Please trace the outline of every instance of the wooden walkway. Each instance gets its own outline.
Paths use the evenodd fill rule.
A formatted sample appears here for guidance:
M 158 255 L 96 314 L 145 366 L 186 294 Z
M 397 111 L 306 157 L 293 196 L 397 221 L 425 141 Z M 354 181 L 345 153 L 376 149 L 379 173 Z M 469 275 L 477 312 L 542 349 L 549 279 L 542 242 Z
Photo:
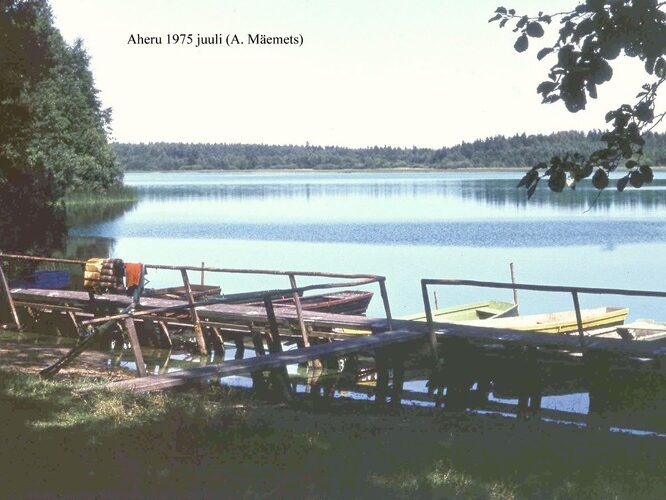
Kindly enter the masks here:
M 226 361 L 222 363 L 189 369 L 158 376 L 148 377 L 117 382 L 106 385 L 105 388 L 112 390 L 130 390 L 136 392 L 145 392 L 163 390 L 201 382 L 222 377 L 272 369 L 322 358 L 329 356 L 338 356 L 351 354 L 356 352 L 369 351 L 385 348 L 394 345 L 417 341 L 426 342 L 426 333 L 414 331 L 392 331 L 384 333 L 360 337 L 343 341 L 316 345 L 308 347 L 246 359 Z
M 90 300 L 87 292 L 59 290 L 25 289 L 11 289 L 12 295 L 18 306 L 29 304 L 51 304 L 57 306 L 65 303 L 85 310 L 89 310 L 94 307 L 103 308 L 124 308 L 131 304 L 132 298 L 124 295 L 114 294 L 95 295 L 94 301 Z M 196 309 L 200 317 L 215 321 L 243 324 L 267 323 L 266 310 L 262 307 L 256 307 L 239 304 L 215 304 L 200 306 Z M 342 328 L 357 328 L 374 329 L 376 325 L 385 325 L 385 320 L 354 315 L 345 315 L 302 310 L 302 316 L 306 324 L 327 328 L 337 327 Z M 181 306 L 186 307 L 189 302 L 180 300 L 145 297 L 141 298 L 139 310 Z M 275 312 L 276 319 L 281 322 L 297 325 L 299 320 L 295 307 L 276 307 Z
M 582 342 L 577 334 L 569 335 L 531 332 L 447 323 L 433 323 L 439 343 L 448 338 L 462 338 L 478 344 L 497 344 L 541 348 L 564 349 L 574 351 L 603 351 L 634 356 L 644 356 L 652 358 L 666 357 L 666 343 L 595 337 L 585 337 Z M 96 296 L 92 303 L 86 292 L 31 289 L 13 289 L 12 294 L 18 305 L 37 303 L 59 305 L 66 303 L 84 310 L 90 310 L 91 306 L 124 308 L 131 304 L 131 298 L 123 295 L 107 294 Z M 233 304 L 216 304 L 197 307 L 197 311 L 202 318 L 236 325 L 268 325 L 265 308 Z M 322 329 L 341 328 L 365 329 L 369 332 L 384 332 L 389 330 L 387 321 L 381 318 L 303 311 L 302 315 L 306 324 Z M 392 319 L 392 330 L 408 331 L 426 335 L 429 330 L 426 322 Z M 142 298 L 139 310 L 187 305 L 187 302 L 173 299 Z M 298 326 L 298 315 L 294 307 L 275 307 L 275 317 L 279 323 Z M 332 334 L 341 338 L 358 337 L 360 334 Z

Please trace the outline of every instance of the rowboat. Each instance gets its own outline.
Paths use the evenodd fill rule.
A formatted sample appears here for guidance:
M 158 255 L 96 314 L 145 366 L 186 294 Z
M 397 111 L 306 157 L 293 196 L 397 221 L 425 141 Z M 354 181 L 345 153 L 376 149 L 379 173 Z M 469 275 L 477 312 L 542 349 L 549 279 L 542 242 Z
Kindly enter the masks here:
M 640 319 L 617 328 L 617 334 L 622 338 L 626 340 L 635 340 L 648 341 L 661 340 L 666 338 L 666 323 L 656 321 L 649 319 Z
M 490 319 L 517 316 L 518 307 L 516 304 L 497 301 L 486 301 L 483 302 L 453 306 L 448 308 L 438 309 L 432 311 L 432 317 L 435 322 L 452 322 L 482 320 L 484 321 Z M 401 317 L 400 319 L 418 321 L 426 321 L 426 317 L 425 313 L 420 313 Z
M 183 300 L 187 299 L 187 292 L 185 286 L 175 286 L 177 287 L 172 287 L 156 289 L 145 289 L 143 295 L 149 297 L 176 299 Z M 202 299 L 218 297 L 221 292 L 220 286 L 191 284 L 190 287 L 193 298 L 200 300 Z
M 477 303 L 459 305 L 441 309 L 436 309 L 432 311 L 433 319 L 436 322 L 456 322 L 497 318 L 516 316 L 518 312 L 518 307 L 516 304 L 497 301 L 486 301 Z M 371 330 L 363 329 L 354 329 L 345 328 L 341 329 L 334 329 L 335 332 L 346 334 L 368 334 Z M 426 321 L 426 314 L 422 312 L 413 315 L 401 316 L 399 320 Z
M 300 296 L 300 302 L 303 310 L 352 315 L 364 315 L 373 296 L 373 292 L 347 290 L 314 295 Z M 184 286 L 146 290 L 144 296 L 159 297 L 184 300 L 188 297 Z M 192 297 L 198 300 L 221 298 L 221 290 L 219 286 L 191 284 Z M 246 294 L 239 294 L 239 298 L 235 301 L 232 295 L 227 295 L 229 303 L 242 304 L 257 307 L 264 307 L 263 300 L 256 300 L 256 296 L 248 300 Z M 283 295 L 272 298 L 273 307 L 295 307 L 293 295 Z
M 578 331 L 578 327 L 575 310 L 550 313 L 483 320 L 461 321 L 460 324 L 497 328 L 546 333 L 573 333 Z M 587 331 L 615 326 L 623 324 L 628 314 L 628 308 L 612 307 L 599 307 L 601 308 L 584 309 L 580 310 L 583 329 Z
M 373 296 L 373 292 L 365 291 L 355 291 L 340 291 L 299 297 L 301 306 L 305 310 L 340 314 L 355 315 L 364 315 Z M 293 296 L 285 296 L 273 298 L 273 303 L 274 307 L 294 307 L 295 305 Z M 263 307 L 263 302 L 247 302 L 246 305 Z

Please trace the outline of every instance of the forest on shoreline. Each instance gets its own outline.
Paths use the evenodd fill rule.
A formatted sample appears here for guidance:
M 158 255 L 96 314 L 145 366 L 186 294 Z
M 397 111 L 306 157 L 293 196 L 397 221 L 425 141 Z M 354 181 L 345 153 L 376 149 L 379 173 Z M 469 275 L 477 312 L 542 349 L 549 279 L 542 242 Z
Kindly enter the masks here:
M 242 144 L 172 143 L 161 142 L 132 144 L 116 142 L 113 146 L 120 163 L 126 171 L 224 170 L 297 169 L 311 169 L 326 170 L 349 169 L 442 168 L 527 168 L 540 161 L 553 156 L 576 152 L 587 154 L 603 146 L 601 139 L 602 131 L 583 132 L 567 131 L 544 135 L 517 134 L 511 137 L 497 136 L 439 149 L 383 147 L 349 148 L 335 146 Z M 651 165 L 666 165 L 666 133 L 650 133 L 647 137 L 644 159 Z

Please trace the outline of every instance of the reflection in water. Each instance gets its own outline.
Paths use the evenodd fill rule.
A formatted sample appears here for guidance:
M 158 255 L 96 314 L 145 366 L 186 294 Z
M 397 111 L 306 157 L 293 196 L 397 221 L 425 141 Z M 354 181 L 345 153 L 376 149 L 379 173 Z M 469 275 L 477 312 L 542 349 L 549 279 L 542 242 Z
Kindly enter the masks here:
M 528 200 L 524 191 L 515 187 L 520 176 L 516 174 L 497 174 L 488 178 L 482 173 L 470 178 L 464 175 L 462 179 L 450 174 L 423 174 L 404 176 L 397 174 L 362 175 L 358 178 L 350 174 L 333 176 L 324 174 L 317 174 L 309 176 L 287 176 L 280 179 L 263 175 L 263 183 L 250 176 L 231 176 L 227 178 L 215 176 L 207 183 L 196 181 L 189 182 L 185 175 L 163 174 L 172 178 L 172 182 L 163 182 L 138 181 L 128 174 L 128 182 L 137 187 L 145 202 L 174 202 L 242 200 L 306 199 L 314 203 L 326 199 L 339 200 L 359 198 L 389 198 L 398 199 L 423 197 L 452 198 L 484 204 L 489 207 L 502 207 L 525 209 L 555 208 L 572 213 L 581 213 L 589 209 L 593 213 L 605 213 L 612 209 L 619 212 L 638 208 L 649 210 L 666 207 L 666 178 L 656 178 L 652 184 L 639 190 L 627 189 L 621 196 L 611 188 L 600 194 L 588 181 L 582 182 L 575 191 L 567 190 L 558 194 L 545 189 L 538 190 L 534 197 Z
M 166 235 L 192 240 L 216 238 L 221 240 L 232 239 L 326 243 L 347 243 L 371 245 L 424 245 L 442 247 L 527 247 L 531 248 L 579 245 L 600 245 L 606 249 L 612 249 L 618 245 L 666 241 L 666 221 L 624 221 L 613 224 L 598 220 L 584 221 L 561 220 L 549 221 L 547 225 L 540 221 L 509 221 L 487 222 L 483 221 L 421 222 L 417 224 L 404 222 L 386 223 L 301 223 L 295 224 L 274 222 L 269 224 L 255 223 L 245 223 L 241 224 L 205 222 L 185 225 L 178 221 L 157 221 L 135 222 L 129 220 L 124 225 L 101 225 L 94 227 L 95 231 L 112 231 L 116 238 L 160 238 Z
M 57 206 L 36 206 L 28 200 L 24 205 L 20 205 L 15 201 L 11 210 L 4 205 L 0 211 L 0 250 L 5 253 L 23 253 L 48 254 L 53 249 L 61 248 L 66 231 L 64 208 Z
M 371 272 L 386 275 L 394 314 L 411 314 L 423 309 L 417 281 L 422 277 L 460 277 L 506 281 L 508 261 L 517 262 L 520 281 L 628 288 L 663 289 L 662 277 L 666 272 L 666 176 L 660 173 L 651 187 L 619 193 L 609 189 L 597 199 L 597 191 L 586 185 L 558 195 L 542 190 L 528 202 L 523 191 L 514 188 L 520 173 L 483 173 L 299 174 L 209 174 L 205 173 L 127 174 L 126 182 L 137 187 L 142 198 L 136 207 L 68 214 L 72 228 L 64 254 L 78 258 L 114 254 L 127 260 L 176 264 L 206 263 L 223 267 L 301 269 L 347 272 Z M 605 375 L 606 386 L 595 386 L 584 373 L 547 370 L 528 378 L 523 372 L 537 369 L 529 359 L 506 364 L 483 357 L 458 367 L 453 358 L 437 383 L 448 408 L 491 408 L 502 401 L 511 401 L 526 413 L 538 407 L 601 413 L 612 410 L 630 422 L 632 412 L 661 429 L 658 418 L 663 381 L 615 372 Z M 339 393 L 338 374 L 294 373 L 294 384 L 320 395 Z M 520 294 L 522 313 L 537 313 L 571 308 L 571 297 Z M 603 297 L 603 304 L 589 303 L 595 298 L 584 297 L 584 307 L 603 305 L 629 305 L 633 318 L 658 317 L 662 309 L 631 298 Z M 153 372 L 171 371 L 186 366 L 200 366 L 210 360 L 183 358 L 163 351 L 150 361 Z M 449 305 L 503 297 L 489 296 L 488 290 L 443 288 L 440 297 Z M 235 276 L 224 276 L 225 292 L 274 287 L 275 283 L 245 282 L 236 290 Z M 154 285 L 169 286 L 179 277 L 156 272 L 149 275 Z M 423 373 L 406 384 L 423 394 L 426 390 Z M 132 366 L 131 355 L 115 353 L 113 362 Z M 381 304 L 372 304 L 369 315 L 381 314 Z M 233 382 L 251 386 L 251 378 L 237 377 Z M 228 347 L 224 357 L 229 360 L 239 353 Z
M 91 236 L 82 237 L 68 236 L 69 228 L 98 223 L 119 217 L 134 206 L 136 202 L 124 202 L 103 204 L 97 203 L 92 205 L 80 204 L 66 208 L 61 205 L 35 206 L 29 198 L 23 206 L 15 201 L 13 211 L 4 210 L 0 211 L 0 252 L 82 259 L 87 259 L 91 256 L 106 256 L 112 254 L 114 241 L 110 238 Z M 10 282 L 27 279 L 34 271 L 65 270 L 69 272 L 69 283 L 82 283 L 83 271 L 80 266 L 63 265 L 54 263 L 42 263 L 26 261 L 8 260 L 3 263 L 3 268 Z

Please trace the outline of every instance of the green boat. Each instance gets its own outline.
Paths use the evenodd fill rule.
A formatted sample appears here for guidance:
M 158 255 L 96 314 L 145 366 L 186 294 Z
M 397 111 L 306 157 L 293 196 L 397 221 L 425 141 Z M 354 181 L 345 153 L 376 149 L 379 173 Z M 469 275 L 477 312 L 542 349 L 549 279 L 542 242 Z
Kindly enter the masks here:
M 518 307 L 516 304 L 497 301 L 487 301 L 476 303 L 459 305 L 441 309 L 436 309 L 432 311 L 434 321 L 447 323 L 501 318 L 508 317 L 514 317 L 518 315 Z M 366 329 L 354 329 L 345 328 L 333 330 L 338 333 L 366 335 L 372 332 Z M 402 316 L 398 319 L 404 320 L 421 321 L 426 321 L 426 316 L 424 312 L 407 316 Z
M 513 317 L 518 315 L 518 307 L 516 304 L 497 301 L 487 301 L 476 303 L 459 305 L 441 309 L 436 309 L 432 311 L 432 317 L 435 322 L 449 322 L 468 321 L 492 319 L 507 317 Z M 426 321 L 426 317 L 425 313 L 419 313 L 417 314 L 402 317 L 399 319 L 418 321 Z

